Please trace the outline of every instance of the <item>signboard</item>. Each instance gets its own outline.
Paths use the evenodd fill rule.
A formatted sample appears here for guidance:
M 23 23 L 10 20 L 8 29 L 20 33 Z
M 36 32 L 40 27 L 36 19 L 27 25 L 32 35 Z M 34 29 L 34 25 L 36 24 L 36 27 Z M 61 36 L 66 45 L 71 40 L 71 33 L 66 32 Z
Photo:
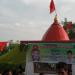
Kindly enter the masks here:
M 72 72 L 72 66 L 70 65 L 75 64 L 75 43 L 73 42 L 32 42 L 34 43 L 29 43 L 29 48 L 27 56 L 29 61 L 32 61 L 34 64 L 34 72 L 37 73 L 46 73 L 55 74 L 56 72 L 56 66 L 58 62 L 66 62 L 64 63 L 68 64 L 69 68 L 69 72 Z

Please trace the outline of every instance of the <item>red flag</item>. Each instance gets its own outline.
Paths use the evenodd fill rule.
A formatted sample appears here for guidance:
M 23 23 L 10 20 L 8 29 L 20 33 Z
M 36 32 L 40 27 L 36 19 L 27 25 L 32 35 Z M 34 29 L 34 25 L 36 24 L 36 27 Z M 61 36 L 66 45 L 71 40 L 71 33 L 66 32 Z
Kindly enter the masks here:
M 51 0 L 50 5 L 50 13 L 54 12 L 55 11 L 55 7 L 54 2 L 55 1 Z

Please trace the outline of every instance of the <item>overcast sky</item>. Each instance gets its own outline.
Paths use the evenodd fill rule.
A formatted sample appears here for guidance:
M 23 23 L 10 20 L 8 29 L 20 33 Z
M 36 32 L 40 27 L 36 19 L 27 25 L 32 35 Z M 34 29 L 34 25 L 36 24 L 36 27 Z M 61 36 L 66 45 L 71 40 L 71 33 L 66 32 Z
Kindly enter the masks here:
M 49 8 L 50 0 L 0 0 L 0 41 L 11 40 L 11 39 L 16 40 L 41 40 L 42 37 L 51 24 L 52 24 L 53 20 L 55 14 L 53 13 L 54 14 L 49 14 Z M 56 9 L 58 16 L 59 21 L 60 19 L 59 23 L 60 22 L 64 20 L 64 18 L 68 18 L 68 21 L 72 21 L 75 22 L 75 0 L 54 0 L 56 8 Z

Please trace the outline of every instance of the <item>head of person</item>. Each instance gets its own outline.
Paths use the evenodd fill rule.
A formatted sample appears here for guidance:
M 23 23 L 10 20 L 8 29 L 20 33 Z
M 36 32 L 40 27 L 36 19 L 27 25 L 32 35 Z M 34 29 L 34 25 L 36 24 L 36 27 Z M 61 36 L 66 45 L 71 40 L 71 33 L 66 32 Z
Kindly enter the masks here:
M 9 70 L 7 74 L 9 75 L 13 75 L 13 74 L 12 70 Z
M 60 62 L 56 64 L 56 71 L 58 75 L 68 75 L 68 64 L 67 64 L 64 62 Z
M 45 75 L 42 73 L 38 74 L 41 75 Z
M 72 51 L 70 49 L 68 52 L 67 50 L 67 55 L 69 59 L 72 59 L 73 57 Z
M 2 72 L 0 72 L 0 75 L 2 75 Z

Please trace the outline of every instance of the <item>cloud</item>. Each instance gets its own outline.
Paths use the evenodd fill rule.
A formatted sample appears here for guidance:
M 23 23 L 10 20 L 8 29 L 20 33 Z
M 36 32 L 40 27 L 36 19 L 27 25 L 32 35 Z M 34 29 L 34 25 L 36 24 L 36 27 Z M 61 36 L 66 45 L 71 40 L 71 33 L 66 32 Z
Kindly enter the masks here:
M 43 35 L 52 23 L 54 18 L 54 14 L 49 14 L 49 8 L 50 0 L 0 0 L 0 32 L 1 40 L 9 40 L 11 39 L 16 40 L 20 39 L 18 40 L 39 40 L 41 39 Z M 75 19 L 75 15 L 74 17 L 75 9 L 74 11 L 75 4 L 75 0 L 54 0 L 56 8 L 57 13 L 60 20 L 60 21 L 64 20 L 65 17 L 68 18 L 68 21 L 72 20 L 73 22 Z

